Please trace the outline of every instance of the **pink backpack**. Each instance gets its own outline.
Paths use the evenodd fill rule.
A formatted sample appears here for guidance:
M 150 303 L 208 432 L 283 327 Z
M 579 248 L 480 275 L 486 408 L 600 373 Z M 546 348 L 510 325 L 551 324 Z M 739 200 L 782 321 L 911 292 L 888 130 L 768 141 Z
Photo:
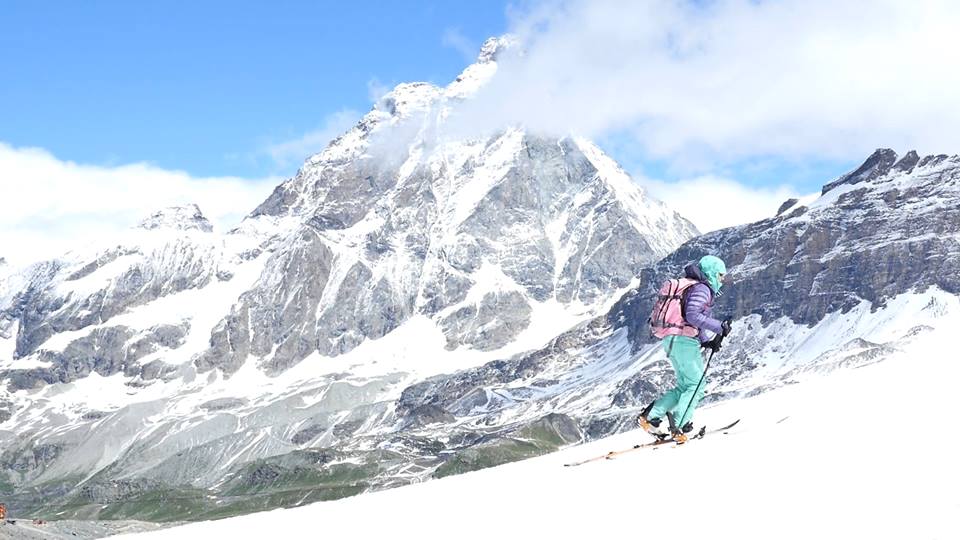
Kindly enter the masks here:
M 652 334 L 656 337 L 661 339 L 670 335 L 680 335 L 690 337 L 698 336 L 699 330 L 686 322 L 683 318 L 681 302 L 685 291 L 699 281 L 693 279 L 683 278 L 669 280 L 663 283 L 659 291 L 657 299 L 650 316 L 649 321 Z

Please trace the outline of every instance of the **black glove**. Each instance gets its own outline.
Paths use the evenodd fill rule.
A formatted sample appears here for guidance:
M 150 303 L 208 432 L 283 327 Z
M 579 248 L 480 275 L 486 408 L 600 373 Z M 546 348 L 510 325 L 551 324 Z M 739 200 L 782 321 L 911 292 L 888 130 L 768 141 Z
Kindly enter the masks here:
M 725 337 L 731 332 L 732 326 L 732 319 L 728 318 L 723 321 L 721 325 L 722 331 L 722 336 Z
M 720 350 L 722 342 L 722 336 L 717 334 L 714 338 L 708 341 L 701 344 L 701 347 L 710 350 L 714 353 L 718 352 Z

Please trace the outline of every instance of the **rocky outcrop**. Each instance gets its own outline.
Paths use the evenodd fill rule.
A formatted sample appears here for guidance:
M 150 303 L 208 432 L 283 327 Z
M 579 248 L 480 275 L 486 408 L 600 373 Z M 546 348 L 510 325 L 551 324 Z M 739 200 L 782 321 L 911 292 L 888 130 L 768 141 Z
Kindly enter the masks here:
M 853 171 L 824 186 L 821 193 L 825 194 L 829 191 L 841 185 L 847 184 L 852 185 L 857 183 L 870 181 L 885 175 L 892 169 L 897 160 L 897 156 L 896 152 L 890 149 L 877 149 L 860 167 Z
M 170 242 L 132 247 L 116 247 L 101 253 L 88 263 L 69 264 L 64 261 L 54 261 L 38 266 L 29 285 L 16 294 L 3 316 L 19 322 L 15 357 L 26 357 L 38 351 L 48 339 L 59 333 L 99 326 L 130 309 L 185 290 L 202 288 L 216 278 L 217 253 L 212 245 L 195 241 L 190 237 L 178 237 Z
M 894 168 L 896 153 L 879 149 L 859 169 L 824 187 L 825 196 L 817 203 L 756 223 L 709 233 L 686 243 L 675 252 L 640 274 L 643 285 L 620 300 L 608 317 L 611 322 L 624 321 L 636 346 L 650 342 L 646 322 L 658 284 L 677 273 L 688 262 L 709 253 L 719 255 L 726 261 L 730 279 L 723 292 L 722 302 L 725 314 L 738 318 L 757 313 L 765 322 L 784 316 L 799 324 L 814 325 L 830 312 L 848 310 L 865 300 L 879 307 L 889 298 L 913 290 L 922 291 L 933 285 L 952 293 L 960 293 L 960 255 L 952 238 L 960 226 L 960 156 L 942 159 L 930 156 L 920 159 L 908 174 Z M 831 197 L 829 192 L 843 183 L 855 188 Z M 905 164 L 914 160 L 908 155 Z
M 41 350 L 36 356 L 39 361 L 49 363 L 51 367 L 22 370 L 13 369 L 0 373 L 0 377 L 10 380 L 8 386 L 11 391 L 35 388 L 44 384 L 67 383 L 83 378 L 94 372 L 105 377 L 121 372 L 130 377 L 136 377 L 142 374 L 144 367 L 140 365 L 139 360 L 163 348 L 170 349 L 180 346 L 189 329 L 188 323 L 179 326 L 163 325 L 154 327 L 145 332 L 138 332 L 122 326 L 93 329 L 87 336 L 72 341 L 60 352 Z M 158 376 L 157 366 L 150 366 L 145 379 Z
M 202 213 L 197 205 L 193 204 L 185 206 L 174 206 L 156 212 L 141 222 L 138 227 L 146 230 L 165 229 L 184 231 L 194 230 L 204 232 L 213 232 L 213 226 Z
M 259 216 L 308 215 L 298 232 L 269 258 L 260 280 L 213 332 L 210 349 L 194 362 L 201 371 L 218 368 L 230 375 L 250 354 L 260 359 L 260 365 L 270 373 L 280 373 L 314 353 L 333 357 L 350 351 L 365 340 L 383 337 L 416 314 L 432 317 L 446 336 L 448 349 L 467 347 L 488 352 L 506 346 L 529 326 L 533 303 L 550 300 L 593 305 L 617 289 L 625 287 L 641 268 L 696 232 L 692 225 L 647 197 L 596 148 L 580 140 L 542 138 L 512 128 L 483 141 L 436 147 L 430 155 L 374 158 L 367 154 L 346 160 L 333 147 L 316 157 L 254 213 Z M 372 130 L 381 129 L 390 121 L 375 110 L 363 125 Z M 419 86 L 410 92 L 426 93 L 426 103 L 441 99 Z M 405 144 L 419 145 L 416 131 Z M 377 145 L 373 137 L 356 144 Z M 464 156 L 451 161 L 450 151 Z M 484 288 L 469 297 L 476 286 Z

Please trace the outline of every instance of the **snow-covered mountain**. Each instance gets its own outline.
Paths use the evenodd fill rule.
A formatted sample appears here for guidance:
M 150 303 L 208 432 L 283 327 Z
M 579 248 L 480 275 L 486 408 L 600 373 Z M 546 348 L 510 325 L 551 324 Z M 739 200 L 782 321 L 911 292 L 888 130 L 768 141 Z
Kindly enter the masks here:
M 444 442 L 414 432 L 429 419 L 430 406 L 419 407 L 413 419 L 397 401 L 408 387 L 430 375 L 453 372 L 538 348 L 569 327 L 603 313 L 643 269 L 698 233 L 692 224 L 647 195 L 603 152 L 582 137 L 548 137 L 513 125 L 488 134 L 448 133 L 448 118 L 497 72 L 497 58 L 510 49 L 510 39 L 490 39 L 484 46 L 479 59 L 449 85 L 401 84 L 381 99 L 357 125 L 312 158 L 233 231 L 218 234 L 195 206 L 164 209 L 121 236 L 5 275 L 0 285 L 0 430 L 0 496 L 13 500 L 14 508 L 68 516 L 135 516 L 157 519 L 224 515 L 246 511 L 253 505 L 289 505 L 417 480 L 436 468 Z M 489 423 L 492 430 L 543 429 L 572 441 L 579 433 L 564 417 Z M 483 436 L 467 424 L 457 436 L 470 446 Z M 177 506 L 147 504 L 160 494 L 183 502 Z
M 880 364 L 843 371 L 747 399 L 729 400 L 705 408 L 698 416 L 709 426 L 724 425 L 739 417 L 737 427 L 679 447 L 646 448 L 573 468 L 564 465 L 651 440 L 640 429 L 566 449 L 556 453 L 464 475 L 351 498 L 171 528 L 165 531 L 119 537 L 142 540 L 225 538 L 301 537 L 312 535 L 321 522 L 325 534 L 390 537 L 486 539 L 502 530 L 521 538 L 599 538 L 654 537 L 766 539 L 853 538 L 955 538 L 960 468 L 954 466 L 960 438 L 942 424 L 955 407 L 950 391 L 930 391 L 931 372 L 953 381 L 960 375 L 960 364 L 941 350 L 960 320 L 958 299 L 951 296 L 936 331 L 919 334 Z M 911 314 L 885 310 L 894 335 L 908 332 L 914 323 Z M 922 402 L 923 408 L 902 406 Z
M 646 322 L 661 282 L 682 272 L 683 265 L 706 254 L 718 254 L 727 261 L 728 280 L 714 310 L 718 315 L 735 317 L 734 331 L 711 364 L 706 402 L 753 395 L 795 382 L 810 374 L 878 361 L 896 351 L 900 345 L 929 330 L 960 290 L 960 156 L 930 156 L 920 160 L 913 151 L 898 161 L 891 150 L 879 150 L 857 170 L 827 185 L 822 195 L 800 207 L 796 201 L 768 219 L 699 236 L 640 273 L 640 284 L 615 303 L 609 312 L 560 335 L 543 349 L 494 364 L 428 379 L 405 390 L 397 410 L 413 419 L 427 406 L 432 419 L 442 410 L 470 418 L 479 426 L 502 417 L 528 417 L 550 413 L 566 415 L 589 440 L 632 428 L 636 413 L 673 383 L 671 370 L 663 352 L 652 341 Z M 464 449 L 468 459 L 478 448 Z M 914 322 L 903 329 L 903 320 Z

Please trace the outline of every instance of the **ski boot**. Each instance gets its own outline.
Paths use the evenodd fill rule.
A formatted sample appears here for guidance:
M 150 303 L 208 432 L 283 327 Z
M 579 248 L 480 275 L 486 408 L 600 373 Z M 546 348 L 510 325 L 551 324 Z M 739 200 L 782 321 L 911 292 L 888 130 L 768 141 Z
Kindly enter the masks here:
M 678 445 L 686 443 L 689 439 L 686 433 L 692 431 L 693 427 L 690 421 L 681 428 L 677 428 L 673 415 L 668 412 L 667 414 L 667 418 L 669 422 L 670 436 L 674 442 Z
M 653 404 L 652 402 L 637 418 L 636 423 L 645 431 L 658 439 L 662 440 L 668 436 L 668 434 L 661 430 L 660 427 L 662 419 L 658 418 L 649 419 L 647 416 L 652 408 Z

